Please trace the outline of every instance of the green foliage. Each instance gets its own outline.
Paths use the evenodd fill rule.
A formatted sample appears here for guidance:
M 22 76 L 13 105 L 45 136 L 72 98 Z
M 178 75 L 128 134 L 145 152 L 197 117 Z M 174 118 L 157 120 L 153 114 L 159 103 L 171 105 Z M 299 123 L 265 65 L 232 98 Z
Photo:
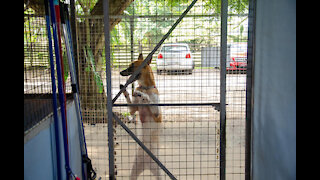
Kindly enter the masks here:
M 65 50 L 63 53 L 63 58 L 62 56 L 63 61 L 64 73 L 64 80 L 66 81 L 69 75 L 69 65 L 67 57 L 67 54 Z
M 158 15 L 157 19 L 150 18 L 150 19 L 135 18 L 134 30 L 134 43 L 140 43 L 145 46 L 155 44 L 159 41 L 172 25 L 175 22 L 176 18 L 170 18 L 170 16 L 161 16 L 164 15 L 180 15 L 193 0 L 151 0 L 153 1 L 145 0 L 136 0 L 129 6 L 125 12 L 128 15 L 150 15 L 148 16 Z M 190 12 L 189 14 L 219 14 L 221 11 L 221 0 L 209 0 L 203 1 L 199 0 Z M 193 22 L 193 27 L 199 31 L 206 31 L 219 30 L 220 24 L 214 22 L 220 20 L 215 16 L 197 22 Z M 248 13 L 248 0 L 228 0 L 229 14 L 239 14 Z M 119 37 L 118 41 L 112 41 L 118 44 L 124 43 L 129 45 L 130 37 L 130 22 L 127 20 L 119 23 L 118 28 L 118 34 L 125 35 L 125 42 Z M 186 37 L 183 39 L 179 39 L 179 42 L 196 43 L 213 43 L 211 42 L 205 42 L 209 39 L 203 39 L 193 36 L 188 36 L 193 39 L 189 39 Z M 181 31 L 177 28 L 170 36 L 167 40 L 167 42 L 171 41 L 174 42 L 178 40 L 175 36 L 175 33 L 180 33 L 184 34 L 183 29 Z M 243 22 L 239 22 L 240 30 L 240 37 L 235 38 L 235 41 L 241 41 L 243 29 Z M 183 19 L 179 26 L 185 26 L 184 21 Z M 203 23 L 210 20 L 211 24 Z M 220 32 L 216 32 L 217 35 Z
M 94 77 L 94 79 L 98 88 L 98 92 L 101 93 L 103 93 L 103 89 L 104 89 L 103 83 L 100 75 L 96 70 L 95 62 L 92 52 L 91 48 L 88 46 L 86 46 L 84 50 L 85 56 L 87 60 L 88 65 L 85 70 L 86 72 L 90 72 L 91 71 L 93 73 Z
M 228 4 L 229 10 L 231 13 L 236 13 L 238 14 L 247 13 L 248 11 L 249 0 L 228 0 Z M 220 13 L 221 11 L 221 0 L 205 0 L 205 6 L 206 10 L 210 11 L 212 13 Z M 162 3 L 160 4 L 165 5 L 173 7 L 178 7 L 182 5 L 180 4 L 189 4 L 193 1 L 191 0 L 159 0 L 157 2 Z
M 90 15 L 90 13 L 95 6 L 98 1 L 99 0 L 76 0 L 75 3 L 76 8 L 77 12 L 77 15 Z
M 249 2 L 248 0 L 228 0 L 228 9 L 229 13 L 240 14 L 246 13 L 248 12 L 248 8 Z M 220 14 L 221 12 L 221 0 L 207 0 L 205 4 L 205 8 L 214 12 Z
M 134 43 L 139 44 L 148 45 L 157 43 L 177 19 L 166 17 L 160 17 L 163 15 L 180 15 L 193 0 L 135 0 L 123 13 L 130 16 L 134 15 L 137 16 L 141 15 L 142 16 L 147 15 L 151 16 L 155 15 L 159 16 L 158 19 L 150 18 L 151 19 L 141 18 L 135 18 L 134 27 Z M 123 19 L 111 32 L 111 47 L 113 46 L 130 43 L 130 19 Z M 219 14 L 221 11 L 221 0 L 198 0 L 198 1 L 189 14 Z M 248 13 L 248 8 L 249 0 L 228 0 L 229 14 L 239 14 Z M 92 10 L 99 0 L 78 0 L 76 3 L 77 11 L 79 15 L 89 15 Z M 201 26 L 196 29 L 204 29 L 206 28 L 217 29 L 212 27 L 220 25 L 216 24 L 211 24 L 211 27 L 207 27 Z M 218 21 L 217 17 L 215 16 L 206 19 L 208 21 Z M 184 39 L 182 41 L 186 42 L 188 40 Z M 194 42 L 199 40 L 193 40 Z
M 228 4 L 229 8 L 232 13 L 235 13 L 239 14 L 248 13 L 249 0 L 228 0 Z
M 134 45 L 141 44 L 142 46 L 152 48 L 163 36 L 186 8 L 193 0 L 134 0 L 131 4 L 124 12 L 124 15 L 134 16 L 134 24 L 131 24 L 131 18 L 124 18 L 111 30 L 110 35 L 111 57 L 113 65 L 119 65 L 120 61 L 115 57 L 113 49 L 117 49 L 117 47 L 125 45 L 130 45 L 131 37 L 131 27 L 134 27 L 133 35 Z M 183 42 L 193 44 L 213 44 L 218 43 L 220 32 L 219 14 L 221 11 L 221 0 L 199 0 L 189 13 L 189 19 L 184 19 L 172 33 L 166 41 L 167 42 Z M 244 34 L 243 22 L 247 19 L 242 18 L 239 20 L 233 21 L 234 17 L 230 16 L 228 20 L 233 23 L 232 30 L 237 30 L 241 34 L 229 34 L 228 37 L 234 42 L 239 42 L 247 40 Z M 228 0 L 229 14 L 241 14 L 248 13 L 249 0 Z M 95 8 L 94 6 L 102 3 L 96 3 L 101 0 L 77 0 L 76 5 L 78 15 L 90 15 L 90 12 Z M 195 16 L 195 20 L 190 21 L 190 15 L 200 15 L 199 17 Z M 201 15 L 213 15 L 209 17 L 201 17 Z M 85 33 L 93 33 L 88 31 Z M 145 17 L 150 15 L 150 18 Z

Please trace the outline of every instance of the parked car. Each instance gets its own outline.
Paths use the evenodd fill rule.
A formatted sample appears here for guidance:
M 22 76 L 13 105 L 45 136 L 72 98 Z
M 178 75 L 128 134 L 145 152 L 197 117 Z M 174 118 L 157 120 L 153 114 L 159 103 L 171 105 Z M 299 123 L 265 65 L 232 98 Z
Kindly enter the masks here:
M 190 74 L 192 74 L 195 64 L 194 66 L 193 56 L 189 47 L 188 44 L 184 43 L 177 43 L 173 44 L 163 44 L 158 54 L 157 59 L 157 73 L 160 74 L 163 72 L 174 71 L 180 72 L 184 72 Z
M 232 62 L 230 62 L 230 67 L 227 67 L 227 72 L 246 72 L 247 68 L 247 43 L 239 43 L 235 44 L 232 44 L 230 48 L 231 48 L 230 57 L 232 60 Z

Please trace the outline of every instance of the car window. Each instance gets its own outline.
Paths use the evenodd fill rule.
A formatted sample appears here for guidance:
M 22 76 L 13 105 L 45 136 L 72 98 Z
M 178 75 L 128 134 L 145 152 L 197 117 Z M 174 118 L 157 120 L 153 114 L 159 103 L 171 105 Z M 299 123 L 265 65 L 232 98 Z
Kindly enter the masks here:
M 185 46 L 171 45 L 173 46 L 163 46 L 163 49 L 162 47 L 161 52 L 176 52 L 187 51 L 187 47 Z

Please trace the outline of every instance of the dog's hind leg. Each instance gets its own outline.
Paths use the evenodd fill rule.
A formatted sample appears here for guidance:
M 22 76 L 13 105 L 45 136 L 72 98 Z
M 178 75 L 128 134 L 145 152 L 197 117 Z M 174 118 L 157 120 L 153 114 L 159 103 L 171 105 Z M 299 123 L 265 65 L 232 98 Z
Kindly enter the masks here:
M 131 169 L 131 171 L 130 180 L 137 180 L 139 175 L 144 171 L 144 164 L 143 151 L 140 147 L 138 150 L 138 154 L 137 152 L 134 163 Z
M 130 178 L 130 180 L 137 180 L 139 175 L 142 173 L 143 169 L 142 167 L 138 167 L 138 166 L 134 165 L 135 166 L 136 166 L 136 168 L 132 168 Z M 140 166 L 142 166 L 142 164 L 142 163 L 137 163 L 140 164 L 141 164 Z
M 153 162 L 150 167 L 150 171 L 151 171 L 154 177 L 156 177 L 157 180 L 161 180 L 160 171 L 160 167 L 154 162 Z

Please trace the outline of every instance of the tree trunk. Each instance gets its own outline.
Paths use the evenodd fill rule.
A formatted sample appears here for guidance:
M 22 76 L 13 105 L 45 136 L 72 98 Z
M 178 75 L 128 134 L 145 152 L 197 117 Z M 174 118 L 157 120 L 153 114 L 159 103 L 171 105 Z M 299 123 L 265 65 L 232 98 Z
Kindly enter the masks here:
M 91 123 L 96 123 L 107 122 L 106 95 L 104 87 L 102 93 L 97 84 L 95 78 L 94 72 L 90 69 L 90 65 L 84 52 L 86 46 L 92 50 L 96 70 L 100 75 L 102 79 L 106 78 L 101 76 L 105 73 L 100 72 L 104 67 L 102 54 L 104 47 L 104 33 L 103 10 L 103 0 L 99 0 L 91 11 L 88 16 L 93 18 L 86 18 L 83 22 L 79 21 L 77 24 L 77 44 L 79 72 L 79 84 L 83 121 Z M 122 15 L 124 10 L 134 1 L 132 0 L 109 0 L 109 7 L 110 15 Z M 32 8 L 35 12 L 36 15 L 44 14 L 44 0 L 24 0 L 25 9 Z M 110 18 L 110 32 L 121 20 L 121 18 Z
M 103 13 L 102 9 L 103 5 L 103 1 L 99 0 L 91 12 L 89 18 L 87 18 L 82 22 L 78 23 L 77 29 L 78 43 L 79 74 L 80 78 L 79 79 L 81 103 L 83 114 L 83 118 L 84 122 L 93 123 L 107 123 L 107 107 L 106 109 L 107 99 L 104 87 L 102 92 L 101 92 L 95 80 L 94 73 L 92 70 L 88 71 L 88 66 L 90 66 L 84 51 L 86 46 L 89 46 L 92 51 L 94 59 L 94 63 L 97 71 L 100 75 L 101 79 L 105 79 L 105 73 L 102 72 L 103 68 L 106 65 L 103 63 L 104 37 L 104 30 Z M 124 10 L 134 1 L 132 0 L 110 0 L 109 3 L 110 11 L 110 15 L 122 15 Z M 121 18 L 110 18 L 110 32 L 121 20 Z

